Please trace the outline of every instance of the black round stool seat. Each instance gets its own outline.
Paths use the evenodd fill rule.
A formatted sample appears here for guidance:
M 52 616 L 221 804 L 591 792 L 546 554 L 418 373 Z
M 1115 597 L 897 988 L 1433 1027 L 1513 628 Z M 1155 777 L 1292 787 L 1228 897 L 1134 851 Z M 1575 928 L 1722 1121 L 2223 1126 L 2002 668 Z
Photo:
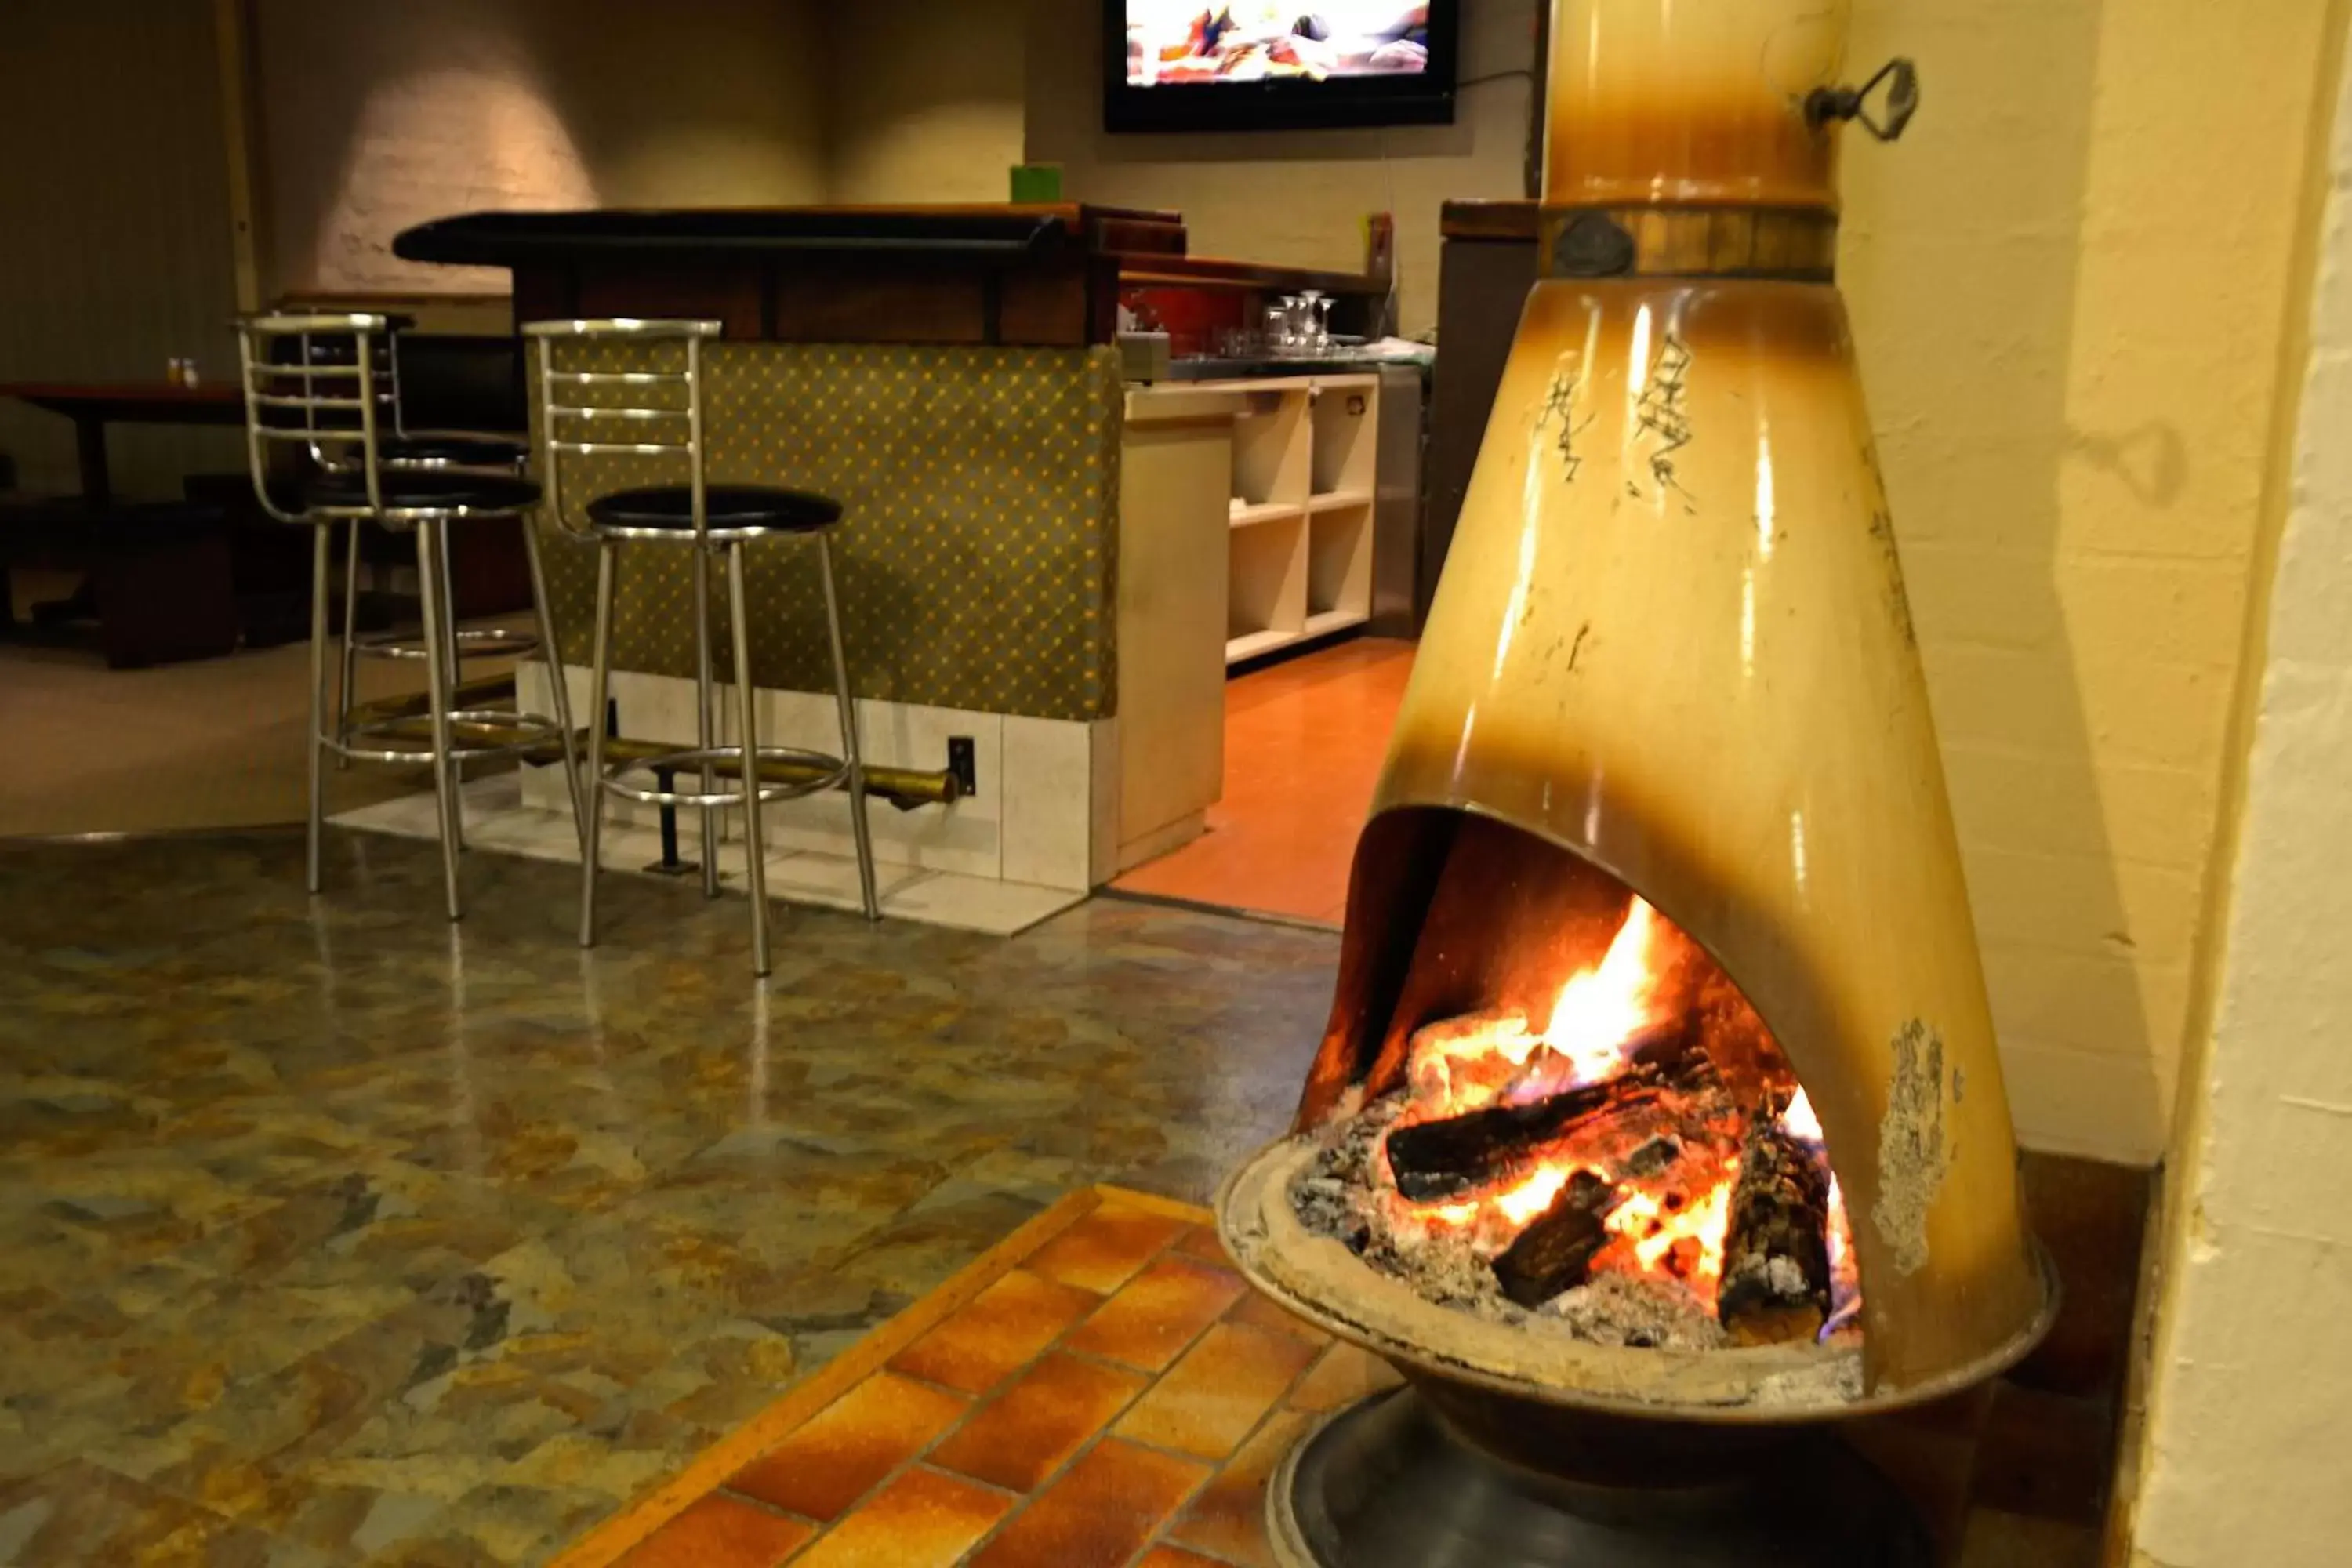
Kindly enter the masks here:
M 541 488 L 534 481 L 507 475 L 446 469 L 385 469 L 379 474 L 379 490 L 385 509 L 392 511 L 460 509 L 491 511 L 519 511 L 537 505 Z M 363 507 L 370 503 L 365 481 L 361 475 L 328 472 L 312 476 L 303 491 L 310 505 L 335 508 Z
M 430 435 L 385 437 L 379 444 L 383 460 L 396 464 L 425 464 L 470 468 L 511 468 L 524 462 L 530 448 L 521 441 L 475 435 Z
M 803 534 L 824 530 L 839 521 L 842 504 L 824 496 L 776 487 L 744 485 L 710 485 L 705 494 L 707 525 L 713 533 L 751 530 Z M 585 508 L 592 521 L 604 527 L 690 531 L 693 526 L 690 487 L 660 486 L 621 490 L 594 500 Z

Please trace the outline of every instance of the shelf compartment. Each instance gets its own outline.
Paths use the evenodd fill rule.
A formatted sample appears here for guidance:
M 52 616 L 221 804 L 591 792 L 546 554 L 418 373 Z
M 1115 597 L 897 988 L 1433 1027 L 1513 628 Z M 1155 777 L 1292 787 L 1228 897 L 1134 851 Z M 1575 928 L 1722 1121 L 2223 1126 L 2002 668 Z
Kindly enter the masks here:
M 1233 494 L 1246 504 L 1278 503 L 1303 505 L 1309 489 L 1308 395 L 1303 386 L 1292 390 L 1272 389 L 1248 393 L 1248 409 L 1234 420 Z
M 1335 613 L 1368 619 L 1370 614 L 1373 545 L 1372 508 L 1368 501 L 1347 507 L 1318 511 L 1310 514 L 1305 612 L 1309 616 Z
M 1376 380 L 1366 384 L 1321 384 L 1316 389 L 1311 416 L 1310 490 L 1318 494 L 1370 494 L 1375 481 L 1379 398 Z
M 1303 630 L 1307 606 L 1308 556 L 1306 515 L 1292 508 L 1286 517 L 1230 531 L 1227 641 L 1272 633 L 1293 638 Z

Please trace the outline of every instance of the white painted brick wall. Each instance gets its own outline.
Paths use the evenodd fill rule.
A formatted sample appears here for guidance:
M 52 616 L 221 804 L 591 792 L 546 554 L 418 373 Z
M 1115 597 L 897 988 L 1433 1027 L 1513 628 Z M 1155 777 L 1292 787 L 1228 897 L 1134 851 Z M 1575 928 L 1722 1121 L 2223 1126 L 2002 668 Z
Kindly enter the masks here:
M 2220 8 L 2200 0 L 1857 0 L 1853 62 L 1914 55 L 1927 74 L 1923 112 L 1897 146 L 1849 140 L 1842 278 L 1854 317 L 2021 1138 L 2040 1146 L 2150 1163 L 2163 1152 L 2185 1029 L 2241 648 L 2251 549 L 2262 514 L 2325 8 L 2283 0 Z
M 2292 507 L 2281 542 L 2214 1033 L 2200 1077 L 2183 1090 L 2205 1098 L 2173 1172 L 2188 1187 L 2187 1228 L 2169 1249 L 2137 1541 L 2140 1562 L 2157 1568 L 2333 1568 L 2352 1552 L 2352 1489 L 2346 1484 L 2352 1365 L 2352 75 L 2338 100 L 2331 189 L 2311 317 L 2312 350 L 2294 451 Z

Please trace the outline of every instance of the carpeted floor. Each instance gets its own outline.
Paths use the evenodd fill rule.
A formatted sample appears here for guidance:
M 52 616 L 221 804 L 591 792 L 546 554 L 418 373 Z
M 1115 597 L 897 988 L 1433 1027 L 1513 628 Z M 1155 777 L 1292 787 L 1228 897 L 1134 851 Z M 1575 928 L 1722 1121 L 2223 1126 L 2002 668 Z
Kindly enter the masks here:
M 69 647 L 0 643 L 0 730 L 7 752 L 0 761 L 0 837 L 237 827 L 299 822 L 305 812 L 303 733 L 308 704 L 309 648 L 300 643 L 142 670 L 110 670 L 95 652 Z M 331 779 L 330 811 L 349 809 L 430 788 L 429 774 L 418 770 L 353 766 Z M 360 665 L 362 700 L 422 691 L 422 668 L 407 661 L 365 659 Z M 503 673 L 509 665 L 487 659 L 467 666 L 469 677 Z

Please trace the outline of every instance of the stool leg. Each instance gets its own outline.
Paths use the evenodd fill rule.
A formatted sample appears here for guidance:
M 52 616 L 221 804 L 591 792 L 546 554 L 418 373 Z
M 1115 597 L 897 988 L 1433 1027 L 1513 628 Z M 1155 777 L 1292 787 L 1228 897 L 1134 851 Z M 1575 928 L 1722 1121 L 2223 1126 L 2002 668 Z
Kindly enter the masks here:
M 457 857 L 461 843 L 461 804 L 457 796 L 450 708 L 450 685 L 444 620 L 448 611 L 440 593 L 444 584 L 435 559 L 446 547 L 446 522 L 436 520 L 419 522 L 416 532 L 419 559 L 419 583 L 433 743 L 432 761 L 440 820 L 440 838 L 448 919 L 455 922 L 462 918 Z
M 314 895 L 321 890 L 325 738 L 327 734 L 329 600 L 331 590 L 332 522 L 314 524 L 313 572 L 310 648 L 310 694 L 307 736 L 307 814 L 306 875 L 308 890 Z
M 816 543 L 826 608 L 827 624 L 849 788 L 850 808 L 865 915 L 870 921 L 881 919 L 864 784 L 864 773 L 854 703 L 845 651 L 829 539 L 820 532 Z
M 609 644 L 614 586 L 614 543 L 608 540 L 599 540 L 597 584 L 592 650 L 592 698 L 586 768 L 582 781 L 586 806 L 583 837 L 583 878 L 580 919 L 580 942 L 583 948 L 593 947 L 596 942 L 595 897 L 600 861 L 601 827 L 604 811 L 604 736 L 609 682 Z
M 713 706 L 715 695 L 712 670 L 709 574 L 709 552 L 698 541 L 693 548 L 693 600 L 696 640 L 698 747 L 707 752 L 716 744 Z M 707 805 L 698 808 L 703 885 L 706 898 L 718 898 L 719 890 L 717 855 L 717 808 Z M 715 792 L 715 774 L 707 760 L 699 772 L 699 793 L 707 796 Z
M 575 834 L 584 834 L 585 819 L 575 735 L 572 726 L 565 668 L 551 623 L 538 529 L 530 517 L 520 520 L 523 531 L 540 647 L 547 663 L 551 680 L 552 713 L 561 732 L 562 764 L 575 819 Z
M 362 525 L 355 521 L 348 524 L 341 654 L 335 734 L 338 741 L 349 744 L 349 714 L 353 704 L 358 658 L 356 619 L 361 557 Z M 338 752 L 337 769 L 348 769 L 351 760 Z
M 452 692 L 463 676 L 455 610 L 453 555 L 446 522 L 441 528 L 436 542 L 441 597 L 440 616 L 443 649 L 444 691 Z M 463 811 L 463 764 L 453 761 L 450 768 L 457 806 L 449 820 L 457 849 L 466 849 Z
M 760 793 L 755 692 L 751 677 L 745 573 L 745 543 L 739 539 L 727 547 L 733 663 L 744 792 L 744 832 L 747 847 L 747 887 L 751 905 L 754 974 L 764 977 L 771 973 L 770 912 L 765 893 L 762 808 Z

